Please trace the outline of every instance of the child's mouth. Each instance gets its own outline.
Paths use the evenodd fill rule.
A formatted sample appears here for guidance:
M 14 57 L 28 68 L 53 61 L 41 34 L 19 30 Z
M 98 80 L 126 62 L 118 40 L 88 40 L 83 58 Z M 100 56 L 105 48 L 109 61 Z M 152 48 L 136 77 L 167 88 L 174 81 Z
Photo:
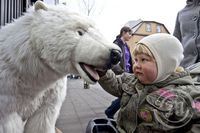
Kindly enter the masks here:
M 141 72 L 134 72 L 136 73 L 134 74 L 139 76 L 144 74 Z

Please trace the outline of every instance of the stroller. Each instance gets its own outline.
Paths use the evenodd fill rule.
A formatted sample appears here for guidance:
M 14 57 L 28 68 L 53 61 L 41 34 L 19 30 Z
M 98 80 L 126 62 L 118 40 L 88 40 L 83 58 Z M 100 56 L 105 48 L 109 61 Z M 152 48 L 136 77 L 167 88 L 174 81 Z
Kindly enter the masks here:
M 116 128 L 116 121 L 112 119 L 106 118 L 95 118 L 91 120 L 90 120 L 88 124 L 86 129 L 86 133 L 118 133 L 117 129 Z

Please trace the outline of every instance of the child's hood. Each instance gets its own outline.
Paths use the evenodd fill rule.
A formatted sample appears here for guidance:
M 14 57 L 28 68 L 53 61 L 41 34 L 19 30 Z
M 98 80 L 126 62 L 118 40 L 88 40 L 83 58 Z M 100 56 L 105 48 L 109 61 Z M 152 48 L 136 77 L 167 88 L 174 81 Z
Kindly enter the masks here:
M 172 35 L 164 33 L 155 33 L 157 34 L 150 35 L 140 40 L 138 43 L 144 44 L 152 53 L 156 61 L 157 65 L 158 73 L 157 77 L 154 82 L 154 83 L 159 82 L 164 80 L 176 70 L 176 69 L 180 64 L 180 63 L 184 56 L 183 53 L 183 49 L 182 45 L 178 39 Z

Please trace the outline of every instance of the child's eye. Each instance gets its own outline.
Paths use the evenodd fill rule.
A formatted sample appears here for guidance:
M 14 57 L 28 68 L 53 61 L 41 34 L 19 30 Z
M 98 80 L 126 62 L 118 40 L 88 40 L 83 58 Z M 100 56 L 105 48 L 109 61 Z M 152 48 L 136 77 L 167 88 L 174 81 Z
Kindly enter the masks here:
M 141 60 L 142 62 L 147 61 L 149 60 L 145 58 L 142 58 Z
M 134 62 L 138 62 L 138 59 L 134 59 Z

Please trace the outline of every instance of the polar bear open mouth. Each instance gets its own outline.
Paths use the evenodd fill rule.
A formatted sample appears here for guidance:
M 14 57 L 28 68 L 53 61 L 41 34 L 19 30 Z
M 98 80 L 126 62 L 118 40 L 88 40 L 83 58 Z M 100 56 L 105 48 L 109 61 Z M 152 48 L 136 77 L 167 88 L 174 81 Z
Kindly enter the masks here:
M 96 70 L 95 66 L 90 65 L 82 63 L 79 63 L 82 69 L 92 81 L 97 82 L 99 79 L 100 78 L 99 75 Z

